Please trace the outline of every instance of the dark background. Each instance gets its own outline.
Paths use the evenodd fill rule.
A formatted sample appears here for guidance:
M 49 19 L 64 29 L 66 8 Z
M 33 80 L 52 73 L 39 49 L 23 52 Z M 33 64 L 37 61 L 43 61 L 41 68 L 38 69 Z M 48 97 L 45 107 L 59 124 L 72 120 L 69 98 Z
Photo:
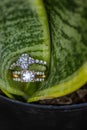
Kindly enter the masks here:
M 59 129 L 60 130 L 86 130 L 87 128 L 87 104 L 83 105 L 83 104 L 76 108 L 76 106 L 72 108 L 73 107 L 71 107 L 67 109 L 66 108 L 60 109 L 55 109 L 51 106 L 50 105 L 49 109 L 45 107 L 41 108 L 37 107 L 35 107 L 31 105 L 31 107 L 25 105 L 21 105 L 17 103 L 7 102 L 9 103 L 0 102 L 0 130 L 26 130 L 39 129 L 40 127 L 40 130 L 44 129 L 45 130 L 47 127 L 47 129 L 51 129 L 55 130 L 55 128 Z

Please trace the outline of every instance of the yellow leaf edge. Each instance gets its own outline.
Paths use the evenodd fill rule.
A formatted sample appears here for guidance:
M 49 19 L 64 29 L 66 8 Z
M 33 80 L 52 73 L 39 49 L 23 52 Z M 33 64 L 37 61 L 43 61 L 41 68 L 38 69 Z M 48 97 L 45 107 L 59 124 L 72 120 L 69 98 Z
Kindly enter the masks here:
M 64 96 L 73 92 L 77 90 L 83 86 L 83 85 L 87 83 L 87 61 L 84 65 L 83 63 L 83 66 L 72 75 L 63 82 L 59 84 L 52 87 L 47 88 L 43 90 L 41 90 L 35 93 L 32 97 L 28 99 L 28 102 L 34 102 L 39 100 L 50 99 L 56 98 L 59 97 Z

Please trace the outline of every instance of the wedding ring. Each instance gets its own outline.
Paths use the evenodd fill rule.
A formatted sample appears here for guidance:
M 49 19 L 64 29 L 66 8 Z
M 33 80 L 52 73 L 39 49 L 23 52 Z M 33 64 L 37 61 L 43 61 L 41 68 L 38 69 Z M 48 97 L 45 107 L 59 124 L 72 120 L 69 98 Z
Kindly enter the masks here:
M 16 62 L 11 65 L 10 68 L 12 70 L 16 68 L 16 67 L 20 67 L 22 69 L 28 69 L 30 65 L 37 64 L 41 65 L 45 65 L 45 67 L 47 63 L 46 62 L 46 61 L 36 59 L 32 58 L 29 54 L 25 53 L 21 55 Z
M 25 53 L 23 54 L 19 57 L 17 61 L 12 64 L 11 63 L 10 69 L 14 71 L 12 71 L 12 76 L 14 81 L 27 82 L 40 82 L 45 80 L 46 76 L 44 72 L 35 72 L 34 70 L 32 71 L 29 70 L 29 66 L 34 64 L 38 64 L 46 66 L 47 62 L 46 64 L 46 61 L 36 59 L 32 58 L 29 54 Z M 20 70 L 16 70 L 15 71 L 16 67 L 20 67 Z
M 13 71 L 13 79 L 14 81 L 27 82 L 39 82 L 44 81 L 45 77 L 46 79 L 46 74 L 45 76 L 44 72 L 37 72 L 26 70 L 22 71 Z

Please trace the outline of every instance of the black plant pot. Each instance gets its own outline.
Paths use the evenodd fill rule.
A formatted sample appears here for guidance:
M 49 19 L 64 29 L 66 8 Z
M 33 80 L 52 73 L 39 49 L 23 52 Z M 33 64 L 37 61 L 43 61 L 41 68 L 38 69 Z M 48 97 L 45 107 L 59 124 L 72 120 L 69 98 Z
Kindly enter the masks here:
M 18 130 L 16 129 L 23 130 L 31 130 L 34 128 L 36 129 L 41 128 L 59 128 L 59 130 L 86 130 L 87 128 L 87 123 L 86 125 L 87 119 L 87 103 L 74 105 L 60 106 L 45 105 L 41 105 L 29 104 L 17 101 L 12 100 L 3 96 L 0 96 L 0 130 Z M 32 129 L 30 129 L 31 127 Z

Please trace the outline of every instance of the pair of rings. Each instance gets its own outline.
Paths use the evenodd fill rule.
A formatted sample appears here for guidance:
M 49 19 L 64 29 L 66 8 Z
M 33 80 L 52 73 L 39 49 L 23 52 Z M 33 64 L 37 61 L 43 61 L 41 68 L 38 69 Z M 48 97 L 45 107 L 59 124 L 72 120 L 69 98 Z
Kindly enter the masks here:
M 47 65 L 46 61 L 36 59 L 32 58 L 29 54 L 25 53 L 21 55 L 15 63 L 11 64 L 10 69 L 10 70 L 14 70 L 12 72 L 12 76 L 14 81 L 25 82 L 39 82 L 44 81 L 46 77 L 45 72 L 39 71 L 41 72 L 37 71 L 39 72 L 31 71 L 29 70 L 29 66 L 34 64 L 38 64 L 46 66 Z M 22 69 L 20 71 L 18 70 L 15 71 L 16 67 L 20 67 Z

